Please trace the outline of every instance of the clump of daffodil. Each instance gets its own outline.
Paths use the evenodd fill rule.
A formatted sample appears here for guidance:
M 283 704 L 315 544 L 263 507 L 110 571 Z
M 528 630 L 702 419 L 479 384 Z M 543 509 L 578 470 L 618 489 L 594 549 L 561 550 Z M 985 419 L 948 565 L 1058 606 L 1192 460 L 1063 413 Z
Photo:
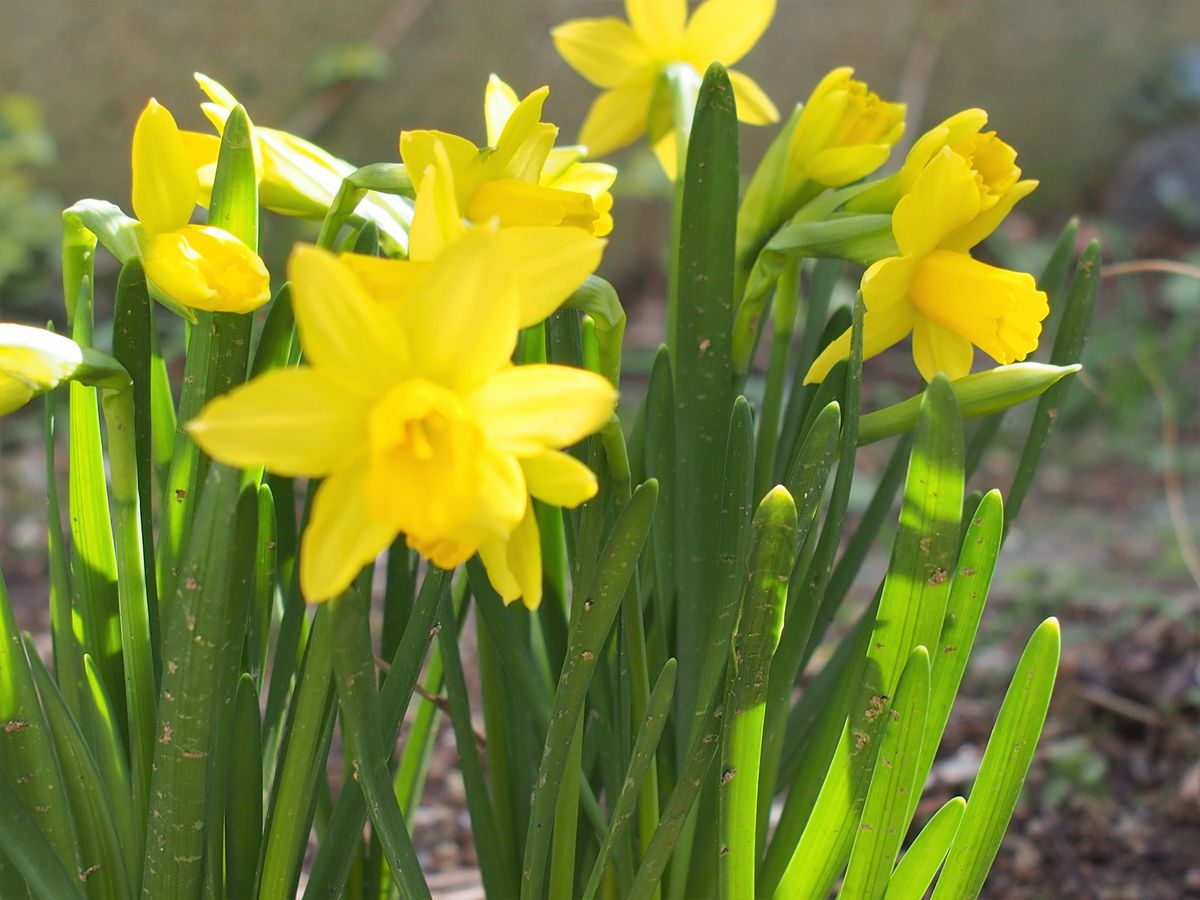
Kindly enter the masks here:
M 295 249 L 287 267 L 307 365 L 268 373 L 210 404 L 188 428 L 201 447 L 215 458 L 237 466 L 265 465 L 279 474 L 323 478 L 301 546 L 300 581 L 308 601 L 327 600 L 346 588 L 361 568 L 399 535 L 436 565 L 451 569 L 479 551 L 497 588 L 509 601 L 520 595 L 532 606 L 540 597 L 540 565 L 530 495 L 556 505 L 575 506 L 594 495 L 597 481 L 589 469 L 559 450 L 596 431 L 610 417 L 616 400 L 613 386 L 594 373 L 555 365 L 511 366 L 522 314 L 503 250 L 490 229 L 478 228 L 459 239 L 430 263 L 406 271 L 413 277 L 385 280 L 397 293 L 381 299 L 344 262 L 323 250 L 302 246 Z
M 775 0 L 706 0 L 688 19 L 686 0 L 626 0 L 627 22 L 614 17 L 571 20 L 551 32 L 560 54 L 578 73 L 604 92 L 594 101 L 581 128 L 579 142 L 600 157 L 630 144 L 648 132 L 655 152 L 669 177 L 675 178 L 677 163 L 676 136 L 673 127 L 652 127 L 652 122 L 671 119 L 654 108 L 663 94 L 661 82 L 673 66 L 689 66 L 699 77 L 713 61 L 731 67 L 747 54 L 765 31 L 775 12 Z M 757 83 L 741 72 L 729 71 L 740 121 L 752 124 L 768 124 L 778 120 L 778 110 Z
M 526 225 L 496 230 L 491 239 L 507 262 L 507 275 L 515 289 L 522 328 L 540 322 L 553 313 L 599 264 L 606 242 L 582 229 L 542 225 Z M 418 183 L 408 259 L 394 260 L 347 252 L 340 257 L 379 301 L 387 303 L 403 297 L 408 285 L 448 248 L 472 231 L 460 214 L 452 164 L 441 141 L 434 144 L 433 161 L 425 170 Z
M 311 219 L 324 219 L 344 178 L 356 170 L 356 166 L 331 154 L 311 142 L 283 130 L 255 126 L 251 132 L 260 203 L 266 208 L 279 214 Z M 405 234 L 411 219 L 411 209 L 404 199 L 369 191 L 355 210 L 358 215 L 376 224 L 382 232 L 405 246 Z M 207 206 L 211 193 L 220 139 L 214 135 L 184 131 L 183 136 L 201 183 L 201 203 Z M 194 78 L 209 100 L 201 105 L 202 110 L 219 134 L 223 133 L 226 120 L 239 101 L 221 84 L 201 73 L 195 73 Z
M 83 351 L 74 341 L 45 329 L 12 323 L 0 323 L 0 415 L 6 415 L 20 408 L 35 396 L 53 389 L 74 375 L 83 364 Z
M 553 147 L 545 159 L 539 178 L 539 184 L 546 187 L 586 194 L 590 197 L 597 215 L 592 231 L 598 236 L 606 235 L 612 231 L 611 211 L 613 200 L 610 190 L 618 174 L 615 167 L 602 163 L 584 161 L 589 151 L 584 145 Z M 484 106 L 488 146 L 496 146 L 507 124 L 519 106 L 520 101 L 514 90 L 494 73 L 489 79 L 485 92 Z
M 400 136 L 399 150 L 403 163 L 415 179 L 435 163 L 435 147 L 441 144 L 452 171 L 458 207 L 466 219 L 474 223 L 498 222 L 501 227 L 522 226 L 568 226 L 596 234 L 611 228 L 611 198 L 604 190 L 608 208 L 598 209 L 590 193 L 543 184 L 543 173 L 557 137 L 558 127 L 541 121 L 542 108 L 550 89 L 543 87 L 531 93 L 510 109 L 498 134 L 489 133 L 489 146 L 482 148 L 457 135 L 431 130 L 403 131 Z M 499 112 L 488 116 L 490 127 L 499 123 Z
M 229 232 L 214 226 L 188 224 L 199 197 L 199 181 L 171 112 L 151 99 L 139 118 L 134 131 L 132 151 L 132 205 L 142 227 L 142 258 L 148 280 L 164 295 L 182 306 L 208 311 L 249 312 L 270 299 L 269 275 L 259 256 Z
M 1003 365 L 1022 360 L 1035 349 L 1048 308 L 1047 295 L 1038 289 L 1032 276 L 987 265 L 972 258 L 968 251 L 999 225 L 991 184 L 964 156 L 947 146 L 937 152 L 896 206 L 891 224 L 900 255 L 875 262 L 864 275 L 861 289 L 866 310 L 863 335 L 864 358 L 874 356 L 911 334 L 914 360 L 921 375 L 929 382 L 939 371 L 953 380 L 969 374 L 975 346 Z M 811 366 L 804 383 L 822 381 L 833 365 L 849 354 L 850 336 L 848 331 L 830 344 Z

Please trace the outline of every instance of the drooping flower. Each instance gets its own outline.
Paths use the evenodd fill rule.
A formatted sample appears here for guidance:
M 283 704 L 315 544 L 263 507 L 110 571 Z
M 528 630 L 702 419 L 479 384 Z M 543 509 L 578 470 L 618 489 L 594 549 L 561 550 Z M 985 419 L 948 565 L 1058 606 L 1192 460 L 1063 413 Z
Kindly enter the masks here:
M 650 129 L 653 108 L 661 77 L 674 65 L 687 65 L 700 76 L 713 61 L 732 66 L 748 53 L 764 32 L 775 13 L 775 0 L 706 0 L 688 19 L 686 0 L 626 0 L 627 22 L 614 17 L 571 20 L 557 27 L 552 33 L 558 51 L 573 68 L 603 92 L 593 103 L 580 131 L 579 142 L 600 157 L 628 145 L 650 131 L 652 146 L 669 177 L 676 177 L 676 140 L 673 128 Z M 778 120 L 778 110 L 757 83 L 741 72 L 729 71 L 740 121 L 752 124 L 768 124 Z
M 12 323 L 0 323 L 0 416 L 8 414 L 20 408 L 35 396 L 53 389 L 76 373 L 83 363 L 83 351 L 74 341 L 45 329 Z
M 392 282 L 399 292 L 381 303 L 353 270 L 329 252 L 297 246 L 288 264 L 296 316 L 308 365 L 270 372 L 210 404 L 188 428 L 202 448 L 216 459 L 239 466 L 265 465 L 280 474 L 323 478 L 301 548 L 301 587 L 308 601 L 324 601 L 343 590 L 362 567 L 402 533 L 409 544 L 441 567 L 454 567 L 479 551 L 486 561 L 496 546 L 527 548 L 520 538 L 532 495 L 552 503 L 579 503 L 596 493 L 593 473 L 559 450 L 598 429 L 612 413 L 616 392 L 604 378 L 585 371 L 554 365 L 511 366 L 509 360 L 517 340 L 520 312 L 502 249 L 489 229 L 475 229 L 405 280 Z M 532 580 L 532 560 L 520 563 L 524 583 Z M 495 574 L 507 599 L 516 599 L 511 585 Z M 531 588 L 525 602 L 537 601 Z
M 344 178 L 356 170 L 356 166 L 331 154 L 311 142 L 283 130 L 254 126 L 252 135 L 260 202 L 265 208 L 283 215 L 314 219 L 324 218 Z M 378 226 L 379 230 L 404 248 L 413 210 L 403 198 L 370 191 L 359 203 L 355 213 Z M 201 204 L 207 206 L 212 187 L 220 138 L 214 135 L 184 131 L 183 136 L 201 183 Z M 226 119 L 238 103 L 237 98 L 221 84 L 200 72 L 193 77 L 210 100 L 200 107 L 219 134 L 223 133 Z
M 546 187 L 586 194 L 592 199 L 593 206 L 598 215 L 592 230 L 598 236 L 608 235 L 612 229 L 611 211 L 613 200 L 610 190 L 618 174 L 616 168 L 608 164 L 584 161 L 589 151 L 584 145 L 553 147 L 548 154 L 539 177 L 539 184 Z M 496 146 L 508 122 L 521 103 L 514 90 L 496 75 L 491 74 L 485 92 L 484 106 L 488 146 Z
M 1017 203 L 1037 187 L 1035 180 L 1021 180 L 1021 169 L 1016 164 L 1016 151 L 993 131 L 983 132 L 989 116 L 983 109 L 971 108 L 952 115 L 920 136 L 914 143 L 899 171 L 881 180 L 848 202 L 847 209 L 854 212 L 890 212 L 902 196 L 910 191 L 918 178 L 936 154 L 946 147 L 965 159 L 975 174 L 981 193 L 981 211 L 975 226 L 990 233 Z
M 929 382 L 940 371 L 953 380 L 969 374 L 976 345 L 1002 366 L 1022 360 L 1037 347 L 1042 321 L 1048 313 L 1048 300 L 1030 275 L 994 267 L 973 259 L 968 251 L 998 226 L 997 201 L 988 202 L 990 189 L 963 155 L 943 146 L 920 174 L 910 191 L 897 203 L 893 217 L 893 233 L 901 255 L 877 261 L 864 275 L 861 288 L 866 311 L 863 336 L 865 358 L 873 357 L 912 333 L 914 359 L 921 375 Z M 848 330 L 825 349 L 807 372 L 805 383 L 822 381 L 834 364 L 849 355 L 850 337 Z
M 419 130 L 401 132 L 399 144 L 400 156 L 409 172 L 417 179 L 435 162 L 435 147 L 441 144 L 452 172 L 458 207 L 466 219 L 474 223 L 498 222 L 501 227 L 545 225 L 574 227 L 596 235 L 612 228 L 608 209 L 598 209 L 591 193 L 545 184 L 542 179 L 559 129 L 541 121 L 542 108 L 550 89 L 543 87 L 531 93 L 510 110 L 498 135 L 489 134 L 489 147 L 480 148 L 467 139 L 441 131 Z M 599 193 L 601 205 L 611 206 L 611 197 L 604 190 Z M 489 127 L 499 116 L 489 116 Z
M 875 171 L 886 162 L 892 147 L 905 131 L 905 104 L 884 101 L 864 83 L 853 78 L 853 67 L 839 67 L 829 72 L 812 92 L 803 107 L 789 143 L 788 156 L 789 174 L 795 183 L 810 180 L 827 187 L 839 187 L 858 180 Z
M 134 132 L 132 152 L 132 205 L 142 227 L 144 238 L 142 256 L 147 278 L 163 294 L 183 306 L 209 311 L 250 312 L 270 299 L 269 275 L 259 256 L 229 232 L 217 227 L 188 224 L 199 198 L 199 182 L 172 113 L 151 99 L 139 118 Z

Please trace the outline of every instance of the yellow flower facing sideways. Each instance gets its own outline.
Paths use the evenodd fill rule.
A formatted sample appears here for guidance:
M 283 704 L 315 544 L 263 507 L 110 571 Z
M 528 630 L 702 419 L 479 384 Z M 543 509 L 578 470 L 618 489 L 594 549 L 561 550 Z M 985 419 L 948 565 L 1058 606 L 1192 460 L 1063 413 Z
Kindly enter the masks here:
M 688 18 L 686 0 L 625 0 L 628 22 L 614 17 L 571 20 L 551 32 L 557 48 L 567 63 L 602 91 L 589 110 L 578 137 L 593 155 L 602 156 L 627 146 L 649 131 L 652 108 L 661 77 L 674 65 L 685 64 L 701 75 L 713 61 L 732 67 L 749 52 L 767 28 L 775 12 L 775 0 L 706 0 Z M 778 121 L 778 110 L 757 83 L 741 72 L 729 71 L 740 121 L 758 125 Z M 676 177 L 676 139 L 673 129 L 661 134 L 651 134 L 653 148 L 669 177 Z
M 53 389 L 73 375 L 83 363 L 83 351 L 74 341 L 42 328 L 10 323 L 0 323 L 0 416 L 8 414 L 20 408 L 35 396 Z
M 840 67 L 829 72 L 812 92 L 802 108 L 790 140 L 788 154 L 789 174 L 794 183 L 810 180 L 826 187 L 840 187 L 865 177 L 882 166 L 905 129 L 905 104 L 885 102 L 863 82 L 851 78 L 854 71 L 851 67 Z
M 497 136 L 489 134 L 490 146 L 482 148 L 457 135 L 431 130 L 403 131 L 400 136 L 399 151 L 403 162 L 415 181 L 435 162 L 436 147 L 440 145 L 452 172 L 458 208 L 470 223 L 497 222 L 503 228 L 515 226 L 568 226 L 593 234 L 612 228 L 608 209 L 599 210 L 590 193 L 543 184 L 543 173 L 557 137 L 558 127 L 541 121 L 542 108 L 550 90 L 543 86 L 513 106 Z M 609 208 L 612 198 L 602 191 Z
M 315 144 L 282 130 L 255 126 L 253 130 L 253 149 L 259 186 L 259 200 L 264 207 L 279 214 L 312 219 L 324 218 L 344 178 L 356 170 L 356 166 L 329 153 Z M 382 233 L 406 247 L 406 229 L 411 221 L 411 208 L 402 198 L 369 191 L 356 208 L 357 214 L 377 225 Z M 184 131 L 183 137 L 201 183 L 201 204 L 207 206 L 213 183 L 220 138 L 214 135 Z M 226 119 L 238 103 L 237 98 L 221 84 L 200 72 L 193 77 L 209 99 L 200 105 L 202 110 L 219 134 L 223 133 Z
M 553 365 L 510 365 L 522 317 L 503 250 L 490 229 L 474 229 L 409 278 L 392 281 L 399 293 L 378 299 L 348 265 L 326 251 L 300 245 L 293 251 L 287 270 L 307 365 L 271 372 L 212 402 L 188 428 L 201 447 L 216 459 L 237 466 L 265 465 L 281 475 L 323 477 L 301 545 L 300 581 L 307 600 L 326 601 L 347 587 L 361 568 L 400 534 L 432 563 L 449 569 L 479 552 L 497 589 L 510 601 L 521 595 L 530 607 L 540 600 L 540 554 L 530 495 L 555 505 L 574 506 L 595 495 L 597 481 L 589 469 L 559 450 L 598 430 L 614 411 L 614 387 L 594 373 Z
M 199 198 L 199 181 L 172 113 L 152 99 L 139 117 L 134 133 L 132 151 L 132 204 L 143 230 L 142 258 L 147 278 L 158 290 L 180 305 L 202 310 L 245 313 L 258 308 L 270 298 L 269 275 L 259 256 L 230 233 L 218 227 L 188 224 Z
M 617 177 L 617 169 L 609 164 L 584 161 L 589 149 L 580 145 L 552 148 L 548 154 L 539 177 L 539 184 L 546 187 L 586 194 L 590 197 L 597 215 L 592 231 L 598 236 L 605 236 L 613 230 L 611 212 L 613 200 L 610 190 Z M 521 102 L 514 90 L 494 73 L 489 79 L 485 92 L 485 110 L 488 146 L 496 146 L 507 124 Z
M 952 380 L 969 374 L 976 346 L 1002 365 L 1022 360 L 1037 347 L 1042 321 L 1048 313 L 1048 300 L 1030 275 L 994 267 L 972 259 L 968 252 L 1001 222 L 995 214 L 999 202 L 992 196 L 994 185 L 961 154 L 946 146 L 936 153 L 895 208 L 891 227 L 901 255 L 881 260 L 870 267 L 862 279 L 861 289 L 866 310 L 863 337 L 865 358 L 872 357 L 912 334 L 913 356 L 920 374 L 929 382 L 939 371 Z M 850 335 L 847 330 L 820 354 L 805 377 L 805 384 L 822 381 L 835 363 L 849 355 Z

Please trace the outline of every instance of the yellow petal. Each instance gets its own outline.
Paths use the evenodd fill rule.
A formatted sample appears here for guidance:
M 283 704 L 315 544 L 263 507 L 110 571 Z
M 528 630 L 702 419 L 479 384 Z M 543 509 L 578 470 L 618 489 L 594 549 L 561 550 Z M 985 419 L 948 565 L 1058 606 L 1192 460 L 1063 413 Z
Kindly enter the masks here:
M 587 146 L 592 156 L 603 156 L 629 145 L 646 131 L 648 115 L 653 92 L 653 82 L 647 82 L 604 92 L 597 97 L 590 108 L 579 133 L 579 143 Z
M 410 234 L 409 257 L 418 261 L 432 260 L 448 245 L 456 241 L 465 233 L 466 227 L 462 221 L 455 190 L 453 169 L 443 145 L 439 142 L 434 146 L 435 162 L 425 170 L 420 179 Z
M 675 181 L 678 175 L 679 155 L 679 149 L 675 131 L 669 131 L 653 145 L 652 149 L 669 181 Z
M 146 232 L 150 236 L 180 228 L 188 222 L 199 197 L 199 181 L 174 118 L 168 110 L 152 98 L 141 114 L 135 127 L 132 151 L 132 205 Z
M 456 195 L 460 209 L 465 207 L 478 182 L 480 163 L 480 149 L 464 138 L 445 132 L 429 130 L 402 131 L 399 142 L 400 156 L 411 177 L 419 179 L 427 169 L 436 162 L 436 145 L 441 143 L 454 173 Z
M 597 213 L 589 195 L 511 179 L 486 180 L 477 188 L 464 211 L 468 220 L 475 222 L 488 222 L 494 220 L 505 227 L 548 225 L 576 227 L 590 232 L 594 229 Z
M 528 503 L 525 514 L 509 538 L 507 549 L 507 558 L 508 566 L 520 588 L 523 604 L 530 610 L 537 610 L 542 598 L 542 563 L 540 535 L 533 503 Z
M 309 218 L 323 218 L 339 188 L 344 177 L 354 171 L 355 166 L 328 153 L 321 148 L 290 133 L 268 128 L 255 128 L 255 145 L 261 149 L 262 182 L 260 188 L 260 200 L 264 206 L 280 214 Z
M 395 315 L 402 315 L 409 298 L 413 295 L 428 270 L 430 263 L 372 256 L 362 254 L 342 253 L 338 258 L 343 265 L 352 272 L 362 288 L 371 299 L 381 304 Z
M 891 305 L 877 311 L 867 310 L 864 320 L 863 342 L 864 360 L 872 358 L 900 341 L 912 331 L 916 317 L 911 303 L 906 302 Z M 805 377 L 804 384 L 820 383 L 838 361 L 849 357 L 852 332 L 848 329 L 826 347 L 813 363 Z
M 457 390 L 469 390 L 506 365 L 515 347 L 518 331 L 518 304 L 515 285 L 494 232 L 475 228 L 433 260 L 413 295 L 406 300 L 401 321 L 409 343 L 414 373 Z
M 192 76 L 201 89 L 209 98 L 212 102 L 228 111 L 239 105 L 236 97 L 217 81 L 202 73 L 196 72 Z
M 919 256 L 932 251 L 944 239 L 974 219 L 980 210 L 980 194 L 974 174 L 965 160 L 947 147 L 935 156 L 918 177 L 911 191 L 898 201 L 893 216 L 893 232 L 898 246 L 903 254 Z
M 522 457 L 534 455 L 544 450 L 565 447 L 598 430 L 608 419 L 615 407 L 617 393 L 607 380 L 593 372 L 556 365 L 529 365 L 512 367 L 496 374 L 468 397 L 468 403 L 496 449 Z
M 678 54 L 684 33 L 687 13 L 687 0 L 625 0 L 626 13 L 633 29 L 641 38 L 647 47 L 661 58 L 674 56 Z
M 543 105 L 549 93 L 548 86 L 532 92 L 517 105 L 506 123 L 493 151 L 484 162 L 484 177 L 509 178 L 536 182 L 557 135 L 557 127 L 540 121 Z
M 988 115 L 983 109 L 971 108 L 959 112 L 949 117 L 917 138 L 907 155 L 900 176 L 902 191 L 907 192 L 915 181 L 921 171 L 941 148 L 979 132 L 987 124 Z
M 511 603 L 521 597 L 521 587 L 509 566 L 507 556 L 508 538 L 490 540 L 480 545 L 477 551 L 486 571 L 490 583 L 506 605 Z
M 551 505 L 568 508 L 574 508 L 595 496 L 598 488 L 597 478 L 592 470 L 572 456 L 557 450 L 547 450 L 539 454 L 521 459 L 521 465 L 529 491 L 536 498 Z
M 599 265 L 605 242 L 577 228 L 545 227 L 507 228 L 496 235 L 503 253 L 508 258 L 511 275 L 515 281 L 520 306 L 519 326 L 525 328 L 543 321 L 563 303 Z
M 597 201 L 607 195 L 607 203 L 610 209 L 612 196 L 608 193 L 616 179 L 618 172 L 616 168 L 608 164 L 591 162 L 575 162 L 568 166 L 552 181 L 542 182 L 559 189 L 586 194 L 593 198 L 594 204 L 599 208 Z
M 910 283 L 917 261 L 909 257 L 891 257 L 874 263 L 862 277 L 861 287 L 867 311 L 880 312 L 904 300 L 908 292 Z
M 52 389 L 73 374 L 82 362 L 82 350 L 74 341 L 45 329 L 10 323 L 0 323 L 0 415 L 5 415 L 22 406 L 36 394 Z
M 473 528 L 492 533 L 508 533 L 515 527 L 530 506 L 528 497 L 529 493 L 522 466 L 514 456 L 489 448 L 479 456 L 479 481 L 480 507 L 472 524 Z
M 846 147 L 833 147 L 818 153 L 812 158 L 807 167 L 807 176 L 813 180 L 829 187 L 840 187 L 865 177 L 878 169 L 887 161 L 891 148 L 888 144 L 862 144 Z
M 179 304 L 200 310 L 243 313 L 257 309 L 270 299 L 269 275 L 261 259 L 229 232 L 211 226 L 189 225 L 179 229 L 154 235 L 142 255 L 147 278 L 168 297 Z
M 1037 347 L 1042 321 L 1048 313 L 1047 295 L 1038 289 L 1032 276 L 995 267 L 972 259 L 963 253 L 938 250 L 924 257 L 916 268 L 910 286 L 911 299 L 921 313 L 975 345 L 1001 364 L 1009 364 L 1023 359 Z
M 618 18 L 593 18 L 569 21 L 553 29 L 551 33 L 556 47 L 566 62 L 595 86 L 606 89 L 622 87 L 645 77 L 653 61 L 650 51 L 630 26 Z
M 739 71 L 729 71 L 728 75 L 734 92 L 738 119 L 743 122 L 755 125 L 764 125 L 779 121 L 779 113 L 776 107 L 760 86 L 752 79 Z
M 366 402 L 361 396 L 347 391 L 312 367 L 274 370 L 210 402 L 186 429 L 206 454 L 221 462 L 241 468 L 263 465 L 279 475 L 317 477 L 326 475 L 360 450 L 365 440 Z
M 367 493 L 364 482 L 365 468 L 359 457 L 337 470 L 322 483 L 314 499 L 311 518 L 302 538 L 300 558 L 300 580 L 302 593 L 308 602 L 321 602 L 332 598 L 347 588 L 365 565 L 375 559 L 397 536 L 395 527 L 371 518 L 367 508 Z
M 180 132 L 187 155 L 196 172 L 199 190 L 198 204 L 206 208 L 210 205 L 212 189 L 220 143 L 220 139 L 213 135 L 199 133 L 185 130 Z
M 289 259 L 288 273 L 292 286 L 292 300 L 306 358 L 325 375 L 352 389 L 369 396 L 377 395 L 406 375 L 409 369 L 408 344 L 405 334 L 394 316 L 367 294 L 350 270 L 328 251 L 305 245 L 296 245 Z
M 970 222 L 942 241 L 939 245 L 942 249 L 966 252 L 988 237 L 1021 199 L 1029 195 L 1037 187 L 1039 182 L 1035 180 L 1024 180 L 1016 183 L 991 207 L 978 215 Z
M 485 91 L 484 109 L 488 146 L 495 147 L 505 126 L 519 102 L 517 94 L 512 88 L 493 73 L 489 78 Z
M 918 370 L 928 383 L 940 372 L 952 381 L 970 374 L 973 357 L 973 348 L 970 341 L 956 333 L 923 316 L 917 316 L 913 332 L 913 357 Z
M 687 25 L 684 37 L 684 56 L 700 71 L 704 71 L 711 62 L 718 61 L 727 66 L 733 66 L 755 45 L 770 23 L 775 13 L 776 0 L 707 0 L 694 13 Z

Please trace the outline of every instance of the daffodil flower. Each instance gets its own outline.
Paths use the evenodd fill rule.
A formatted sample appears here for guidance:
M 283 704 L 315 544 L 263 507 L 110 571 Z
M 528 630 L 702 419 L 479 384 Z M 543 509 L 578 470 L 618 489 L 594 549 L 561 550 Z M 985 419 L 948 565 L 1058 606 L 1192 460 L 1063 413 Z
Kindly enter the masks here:
M 921 172 L 910 191 L 897 203 L 893 217 L 893 233 L 901 255 L 881 260 L 868 268 L 860 285 L 866 309 L 863 335 L 864 359 L 874 356 L 912 334 L 914 359 L 921 375 L 929 382 L 939 371 L 952 380 L 969 375 L 976 345 L 1002 366 L 1025 359 L 1037 346 L 1042 321 L 1048 313 L 1048 300 L 1030 275 L 994 267 L 972 259 L 968 251 L 999 224 L 986 182 L 965 157 L 944 146 Z M 849 354 L 850 336 L 848 331 L 830 344 L 811 366 L 804 383 L 822 381 L 834 364 Z
M 356 166 L 329 153 L 315 144 L 282 130 L 255 126 L 252 134 L 260 201 L 265 208 L 283 215 L 314 219 L 324 218 L 344 178 L 356 170 Z M 405 248 L 407 230 L 412 214 L 411 206 L 402 198 L 369 191 L 356 208 L 356 214 L 377 225 L 381 232 Z M 202 204 L 207 206 L 215 170 L 219 138 L 213 135 L 184 131 L 183 136 L 201 182 Z M 210 100 L 200 107 L 219 134 L 223 133 L 225 121 L 238 103 L 237 98 L 221 84 L 200 72 L 193 77 Z
M 775 0 L 706 0 L 688 19 L 686 0 L 626 0 L 627 22 L 614 17 L 571 20 L 551 31 L 556 46 L 565 61 L 602 92 L 587 113 L 578 141 L 600 157 L 627 146 L 649 131 L 654 150 L 669 177 L 675 178 L 677 150 L 674 129 L 650 129 L 660 81 L 674 65 L 689 66 L 699 77 L 713 61 L 732 66 L 748 53 L 766 29 L 775 13 Z M 741 72 L 729 71 L 740 121 L 752 124 L 768 124 L 778 120 L 778 110 L 757 83 Z
M 905 129 L 905 104 L 885 102 L 864 83 L 853 78 L 853 67 L 839 67 L 829 72 L 812 92 L 802 109 L 789 143 L 788 160 L 791 178 L 795 183 L 810 180 L 826 187 L 840 187 L 865 177 L 882 166 Z
M 49 391 L 73 376 L 83 363 L 83 351 L 74 341 L 45 329 L 11 323 L 0 323 L 0 415 L 7 415 L 23 406 L 36 395 Z
M 597 217 L 592 229 L 596 236 L 608 235 L 612 229 L 611 211 L 613 200 L 610 190 L 618 174 L 616 168 L 608 164 L 584 161 L 589 151 L 587 147 L 577 145 L 552 148 L 548 154 L 539 177 L 539 184 L 550 188 L 586 194 L 591 198 Z M 496 146 L 508 122 L 518 107 L 520 102 L 514 90 L 496 75 L 491 74 L 485 92 L 485 117 L 488 146 Z
M 180 305 L 207 311 L 250 312 L 270 299 L 269 275 L 259 256 L 230 233 L 218 227 L 188 224 L 199 195 L 199 181 L 184 146 L 184 141 L 171 113 L 152 98 L 135 125 L 132 152 L 132 205 L 142 227 L 142 256 L 147 278 L 161 293 Z
M 288 266 L 296 317 L 308 365 L 271 372 L 212 402 L 188 428 L 201 447 L 216 459 L 237 466 L 263 465 L 283 475 L 323 477 L 302 542 L 299 582 L 308 601 L 324 601 L 347 587 L 360 569 L 399 535 L 438 566 L 451 568 L 479 551 L 505 599 L 515 599 L 513 584 L 519 584 L 528 605 L 541 595 L 528 585 L 540 581 L 540 562 L 528 536 L 529 495 L 557 505 L 577 505 L 595 494 L 597 484 L 591 471 L 560 450 L 600 428 L 615 408 L 615 389 L 603 378 L 590 372 L 554 365 L 511 366 L 521 316 L 503 252 L 489 228 L 470 232 L 413 275 L 401 294 L 381 303 L 349 266 L 327 251 L 301 246 L 294 250 Z
M 982 132 L 989 118 L 983 109 L 971 108 L 954 114 L 926 132 L 915 141 L 899 171 L 879 181 L 847 203 L 845 208 L 854 212 L 890 212 L 902 196 L 910 191 L 918 178 L 935 155 L 947 147 L 966 160 L 974 172 L 981 190 L 981 215 L 977 227 L 991 231 L 1017 203 L 1037 187 L 1035 180 L 1021 180 L 1021 170 L 1016 164 L 1016 151 L 997 136 L 996 131 Z
M 523 328 L 538 324 L 554 312 L 599 264 L 606 242 L 582 229 L 531 225 L 496 230 L 491 239 L 506 261 L 509 277 L 516 293 L 519 326 Z M 342 262 L 354 271 L 372 296 L 385 303 L 396 302 L 407 294 L 409 287 L 446 249 L 471 233 L 459 210 L 453 168 L 444 146 L 439 141 L 434 148 L 433 163 L 425 169 L 417 191 L 408 260 L 396 260 L 351 253 L 341 254 Z
M 431 130 L 403 131 L 399 143 L 400 156 L 408 171 L 417 177 L 435 163 L 435 146 L 441 145 L 452 170 L 458 206 L 467 220 L 477 224 L 496 220 L 502 226 L 569 226 L 595 234 L 612 227 L 608 209 L 598 210 L 590 193 L 543 184 L 543 174 L 557 135 L 557 126 L 541 121 L 542 108 L 550 90 L 543 86 L 512 107 L 497 135 L 489 134 L 489 147 L 481 148 L 457 135 Z M 489 124 L 498 121 L 499 115 L 491 115 Z

